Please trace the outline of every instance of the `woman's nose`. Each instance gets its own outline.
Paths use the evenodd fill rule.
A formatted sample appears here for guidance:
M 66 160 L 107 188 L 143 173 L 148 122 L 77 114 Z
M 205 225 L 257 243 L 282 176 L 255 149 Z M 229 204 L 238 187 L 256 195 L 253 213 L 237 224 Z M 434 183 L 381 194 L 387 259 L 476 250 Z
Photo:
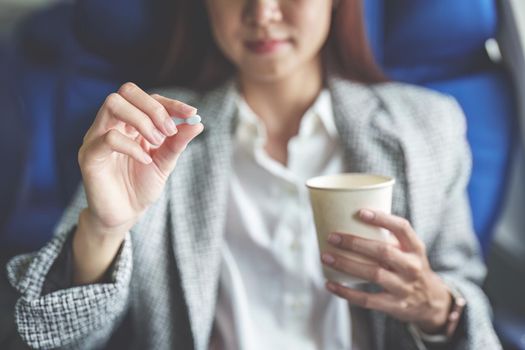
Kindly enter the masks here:
M 273 22 L 282 20 L 282 14 L 280 5 L 279 0 L 248 0 L 246 5 L 245 14 L 248 21 L 251 24 L 259 26 L 264 26 L 269 24 Z

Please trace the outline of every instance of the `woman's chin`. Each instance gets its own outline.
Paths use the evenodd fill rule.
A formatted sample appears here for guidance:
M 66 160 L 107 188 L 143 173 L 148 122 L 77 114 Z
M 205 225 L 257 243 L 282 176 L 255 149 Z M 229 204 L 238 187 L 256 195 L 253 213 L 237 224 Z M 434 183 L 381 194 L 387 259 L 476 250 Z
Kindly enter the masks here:
M 263 66 L 265 65 L 257 67 L 251 67 L 248 69 L 243 69 L 241 70 L 243 77 L 248 79 L 254 82 L 265 83 L 272 83 L 280 81 L 288 78 L 292 76 L 296 70 L 289 66 L 275 66 L 277 65 L 269 66 Z

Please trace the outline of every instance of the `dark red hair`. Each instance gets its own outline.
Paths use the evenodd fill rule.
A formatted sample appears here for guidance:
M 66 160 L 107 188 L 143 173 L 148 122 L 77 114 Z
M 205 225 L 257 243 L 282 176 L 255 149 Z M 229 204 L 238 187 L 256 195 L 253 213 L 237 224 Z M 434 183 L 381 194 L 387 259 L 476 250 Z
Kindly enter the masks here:
M 166 84 L 173 84 L 199 90 L 206 90 L 221 84 L 235 72 L 235 68 L 224 56 L 214 41 L 204 1 L 177 1 L 174 7 L 174 31 L 166 57 L 165 63 L 160 72 L 160 82 Z M 366 33 L 362 0 L 341 0 L 337 8 L 334 12 L 330 34 L 324 49 L 325 57 L 335 64 L 338 71 L 345 78 L 365 83 L 376 83 L 386 81 L 386 77 L 376 62 L 371 50 Z

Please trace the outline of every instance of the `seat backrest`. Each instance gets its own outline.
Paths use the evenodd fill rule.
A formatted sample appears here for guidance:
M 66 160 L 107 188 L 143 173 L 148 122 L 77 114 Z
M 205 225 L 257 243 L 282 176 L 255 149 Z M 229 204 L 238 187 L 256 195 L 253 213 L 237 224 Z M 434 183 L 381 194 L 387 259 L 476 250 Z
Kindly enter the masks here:
M 22 182 L 24 164 L 26 163 L 28 144 L 28 139 L 26 135 L 24 122 L 21 118 L 21 105 L 16 95 L 13 90 L 13 85 L 15 82 L 15 77 L 13 73 L 9 68 L 14 65 L 14 56 L 9 46 L 0 46 L 0 105 L 2 109 L 2 117 L 0 123 L 0 164 L 2 164 L 0 187 L 0 239 L 2 230 L 13 211 L 13 204 L 17 195 L 17 190 L 20 186 Z
M 10 125 L 1 130 L 11 135 L 17 134 L 17 126 L 24 128 L 13 148 L 18 152 L 24 150 L 23 162 L 20 164 L 17 181 L 7 182 L 15 194 L 7 203 L 10 208 L 9 215 L 1 229 L 2 249 L 16 253 L 22 251 L 17 247 L 24 246 L 29 250 L 39 248 L 49 239 L 53 227 L 61 212 L 56 200 L 60 180 L 56 171 L 56 162 L 54 142 L 56 136 L 54 123 L 56 114 L 57 83 L 59 78 L 61 41 L 66 35 L 68 7 L 58 6 L 52 10 L 43 10 L 22 23 L 18 29 L 9 48 L 13 59 L 6 66 L 9 71 L 9 88 L 12 96 L 16 96 L 17 108 L 11 113 L 5 113 L 2 117 L 2 123 L 10 121 Z
M 0 153 L 0 160 L 16 158 L 21 165 L 2 175 L 3 182 L 0 188 L 2 203 L 6 208 L 0 216 L 0 250 L 9 255 L 37 249 L 50 239 L 55 225 L 72 196 L 80 181 L 80 174 L 77 162 L 77 153 L 84 135 L 96 114 L 105 97 L 117 89 L 125 81 L 135 81 L 148 88 L 148 79 L 158 67 L 172 24 L 169 20 L 171 2 L 163 0 L 118 0 L 109 2 L 97 0 L 79 0 L 74 3 L 59 3 L 34 13 L 19 25 L 10 48 L 14 58 L 10 64 L 3 66 L 12 73 L 9 84 L 4 79 L 0 84 L 5 85 L 17 99 L 9 100 L 19 102 L 17 113 L 8 113 L 1 119 L 6 127 L 0 131 L 10 137 L 1 138 L 0 143 L 15 140 L 12 144 L 25 156 L 15 156 L 15 152 Z M 16 135 L 17 128 L 21 122 L 25 123 L 21 135 Z M 8 99 L 9 94 L 2 93 L 1 97 Z
M 169 15 L 170 2 L 163 0 L 129 0 L 125 1 L 79 0 L 74 4 L 61 4 L 38 14 L 25 24 L 23 61 L 26 65 L 21 72 L 21 94 L 24 104 L 26 119 L 39 126 L 30 145 L 34 152 L 30 152 L 23 177 L 27 183 L 21 187 L 35 189 L 35 185 L 41 189 L 44 201 L 51 198 L 56 207 L 54 214 L 42 214 L 49 224 L 53 223 L 69 199 L 80 178 L 76 162 L 76 154 L 82 135 L 90 124 L 103 98 L 125 80 L 141 81 L 151 70 L 156 59 L 162 56 L 170 26 Z M 467 2 L 452 0 L 365 0 L 365 6 L 369 36 L 378 61 L 392 78 L 428 87 L 456 96 L 468 119 L 468 138 L 472 148 L 474 163 L 472 178 L 468 189 L 473 211 L 474 225 L 484 251 L 488 249 L 493 226 L 498 216 L 513 140 L 515 105 L 512 86 L 502 66 L 488 60 L 485 49 L 485 40 L 495 37 L 498 24 L 498 15 L 494 0 L 474 0 Z M 24 211 L 34 203 L 34 198 L 26 199 L 18 211 L 18 222 L 12 226 L 12 237 L 15 241 L 42 244 L 52 234 L 33 233 L 34 227 L 28 227 L 25 234 L 16 233 L 15 227 L 24 221 Z M 118 65 L 125 57 L 129 57 L 129 64 Z M 148 52 L 153 58 L 143 55 L 139 52 Z M 42 55 L 42 50 L 49 50 L 49 55 Z M 33 234 L 41 238 L 28 237 Z
M 471 147 L 473 158 L 472 176 L 468 188 L 475 230 L 485 255 L 490 244 L 494 227 L 500 213 L 516 135 L 516 104 L 513 83 L 500 63 L 491 61 L 486 50 L 487 40 L 495 38 L 497 34 L 499 15 L 495 0 L 477 0 L 467 1 L 445 0 L 422 1 L 416 0 L 367 0 L 365 9 L 369 25 L 369 34 L 377 59 L 391 78 L 424 86 L 454 96 L 464 110 L 468 125 L 467 137 Z

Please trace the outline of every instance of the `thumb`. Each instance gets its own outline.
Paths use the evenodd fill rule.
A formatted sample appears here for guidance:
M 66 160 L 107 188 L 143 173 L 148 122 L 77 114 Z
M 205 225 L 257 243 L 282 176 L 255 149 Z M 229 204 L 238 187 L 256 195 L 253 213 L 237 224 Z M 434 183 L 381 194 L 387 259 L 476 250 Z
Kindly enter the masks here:
M 182 152 L 185 150 L 190 141 L 202 132 L 204 128 L 203 124 L 200 123 L 195 125 L 181 124 L 178 127 L 178 132 L 174 135 L 165 139 L 164 143 L 158 148 L 151 151 L 151 156 L 153 161 L 164 175 L 169 176 L 175 167 L 177 160 Z

